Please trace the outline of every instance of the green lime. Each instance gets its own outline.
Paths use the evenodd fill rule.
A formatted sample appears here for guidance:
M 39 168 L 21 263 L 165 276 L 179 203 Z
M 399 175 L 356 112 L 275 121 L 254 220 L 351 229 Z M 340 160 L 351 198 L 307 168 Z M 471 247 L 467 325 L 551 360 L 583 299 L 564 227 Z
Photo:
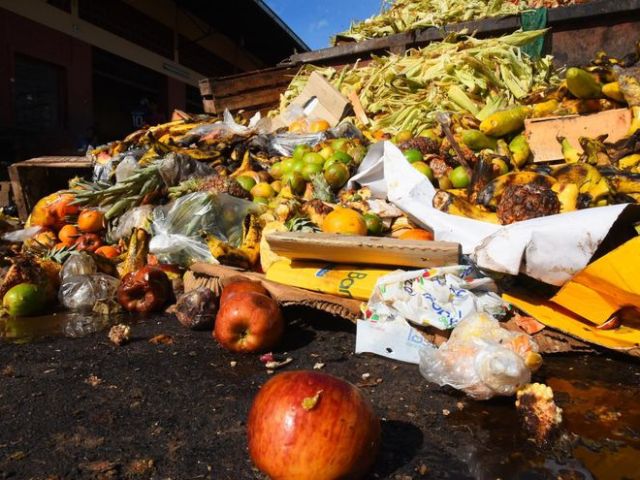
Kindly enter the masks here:
M 327 160 L 333 155 L 334 151 L 334 149 L 330 146 L 324 146 L 319 152 L 320 155 L 326 160 Z
M 306 164 L 301 173 L 303 178 L 307 181 L 310 181 L 314 175 L 319 174 L 317 173 L 322 173 L 323 169 L 323 166 L 318 164 L 313 163 L 310 163 Z
M 256 185 L 256 181 L 252 177 L 248 176 L 241 176 L 243 175 L 236 177 L 236 180 L 244 190 L 249 191 Z
M 292 171 L 294 172 L 301 173 L 303 169 L 306 164 L 303 159 L 295 159 L 292 166 Z
M 338 139 L 333 139 L 330 143 L 331 148 L 335 151 L 339 151 L 344 150 L 347 146 L 349 142 L 349 139 L 345 138 L 336 138 Z
M 408 131 L 404 130 L 406 131 L 401 131 L 396 134 L 394 143 L 400 144 L 412 139 L 414 137 L 413 136 L 412 132 Z
M 326 161 L 324 157 L 318 153 L 312 152 L 308 152 L 310 153 L 306 153 L 303 157 L 303 161 L 307 164 L 316 164 L 322 166 L 324 165 L 325 161 Z
M 418 149 L 414 148 L 410 149 L 408 149 L 403 152 L 404 155 L 407 160 L 412 164 L 419 161 L 423 161 L 423 156 L 422 152 Z
M 468 172 L 466 168 L 462 166 L 458 166 L 449 173 L 449 178 L 454 188 L 466 188 L 470 183 L 470 177 Z
M 430 139 L 438 143 L 439 144 L 441 140 L 439 136 L 437 135 L 433 129 L 425 129 L 420 132 L 418 136 Z
M 291 172 L 284 175 L 281 180 L 283 186 L 289 186 L 294 193 L 299 194 L 303 193 L 305 188 L 306 183 L 302 175 L 297 172 Z
M 430 166 L 424 162 L 423 161 L 419 161 L 412 164 L 413 168 L 414 168 L 421 173 L 427 177 L 431 181 L 435 180 L 434 179 L 434 175 L 432 170 Z
M 286 173 L 293 171 L 294 159 L 292 158 L 285 158 L 280 162 L 282 166 L 282 170 L 283 174 Z
M 267 198 L 263 197 L 254 197 L 253 199 L 253 203 L 257 203 L 256 204 L 268 206 L 270 202 L 271 201 Z
M 375 213 L 370 212 L 363 214 L 364 221 L 367 227 L 367 231 L 368 235 L 375 236 L 381 235 L 384 229 L 384 225 L 381 218 Z
M 343 151 L 337 151 L 330 157 L 329 161 L 334 160 L 336 160 L 347 165 L 351 164 L 353 161 L 353 157 L 347 153 Z
M 303 157 L 306 153 L 311 151 L 311 147 L 307 145 L 303 144 L 302 144 L 295 147 L 292 154 L 292 158 L 295 160 L 302 160 Z
M 258 197 L 269 198 L 275 196 L 275 191 L 272 186 L 268 183 L 264 182 L 260 182 L 253 187 L 250 192 L 253 197 Z
M 45 304 L 44 294 L 41 288 L 35 284 L 27 283 L 21 283 L 8 290 L 3 299 L 3 307 L 10 316 L 28 316 L 35 315 L 41 312 Z
M 350 176 L 349 168 L 344 164 L 340 162 L 334 163 L 324 170 L 324 175 L 325 179 L 331 188 L 335 190 L 339 189 L 346 184 Z
M 281 162 L 277 162 L 273 164 L 269 170 L 269 174 L 275 179 L 279 179 L 285 172 L 284 171 L 283 163 Z

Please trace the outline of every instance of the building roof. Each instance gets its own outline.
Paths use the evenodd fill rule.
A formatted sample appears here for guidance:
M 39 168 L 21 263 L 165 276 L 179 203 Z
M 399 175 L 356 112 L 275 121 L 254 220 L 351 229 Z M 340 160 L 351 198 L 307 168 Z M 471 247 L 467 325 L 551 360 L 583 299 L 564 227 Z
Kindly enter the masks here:
M 210 25 L 213 30 L 223 33 L 244 48 L 250 51 L 267 65 L 274 65 L 287 58 L 294 53 L 308 51 L 309 47 L 297 36 L 263 0 L 242 0 L 222 1 L 200 0 L 176 0 L 177 4 Z

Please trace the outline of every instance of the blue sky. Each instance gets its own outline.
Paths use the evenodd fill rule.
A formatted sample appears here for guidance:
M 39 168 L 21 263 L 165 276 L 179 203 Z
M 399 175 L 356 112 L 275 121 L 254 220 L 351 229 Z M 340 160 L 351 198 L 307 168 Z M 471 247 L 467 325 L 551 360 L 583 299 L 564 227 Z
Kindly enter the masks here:
M 336 33 L 346 30 L 349 26 L 352 20 L 361 20 L 379 12 L 383 0 L 319 0 L 314 1 L 306 0 L 264 0 L 296 34 L 312 49 L 324 48 L 329 46 L 329 38 Z

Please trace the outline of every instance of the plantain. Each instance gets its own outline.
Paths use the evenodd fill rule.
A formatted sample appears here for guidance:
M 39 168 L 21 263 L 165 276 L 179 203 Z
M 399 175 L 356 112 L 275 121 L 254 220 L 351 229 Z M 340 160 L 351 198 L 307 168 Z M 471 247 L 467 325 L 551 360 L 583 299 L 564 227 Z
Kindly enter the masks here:
M 611 159 L 608 154 L 604 141 L 607 137 L 607 135 L 603 135 L 596 138 L 582 137 L 579 138 L 579 142 L 584 152 L 581 160 L 593 165 L 600 166 L 607 166 L 612 164 Z
M 498 177 L 489 182 L 483 190 L 478 194 L 477 202 L 483 206 L 496 208 L 506 187 L 510 185 L 518 185 L 531 184 L 552 187 L 556 180 L 550 176 L 530 171 L 521 171 L 519 172 L 511 172 Z
M 628 170 L 633 168 L 640 164 L 640 153 L 635 153 L 637 154 L 632 154 L 622 158 L 618 162 L 618 167 L 623 170 Z
M 584 163 L 575 163 L 561 166 L 555 170 L 553 177 L 561 184 L 574 184 L 578 186 L 579 191 L 578 208 L 585 208 L 589 206 L 595 206 L 596 203 L 611 194 L 611 190 L 608 182 L 594 166 Z
M 580 194 L 578 185 L 571 183 L 560 183 L 558 182 L 552 186 L 552 190 L 556 193 L 561 205 L 560 213 L 570 212 L 576 210 L 578 206 L 579 193 Z
M 462 143 L 474 151 L 479 151 L 485 149 L 489 149 L 496 150 L 496 139 L 492 138 L 477 130 L 471 130 L 467 129 L 469 130 L 464 130 L 461 134 Z
M 530 158 L 531 154 L 531 150 L 529 146 L 528 142 L 526 138 L 523 134 L 519 134 L 509 144 L 509 151 L 511 152 L 511 156 L 512 162 L 515 167 L 520 168 L 524 166 Z
M 523 129 L 525 120 L 530 111 L 530 107 L 518 106 L 508 110 L 500 111 L 488 116 L 480 125 L 480 131 L 487 135 L 495 137 L 502 137 L 519 131 Z
M 531 117 L 536 118 L 551 116 L 557 111 L 560 105 L 559 101 L 555 99 L 545 101 L 531 105 Z
M 122 278 L 129 273 L 136 271 L 145 266 L 147 262 L 147 256 L 149 252 L 149 234 L 143 229 L 137 228 L 131 236 L 128 247 L 123 260 L 117 267 L 118 274 Z
M 447 213 L 472 219 L 496 224 L 500 223 L 496 214 L 474 204 L 462 197 L 456 196 L 447 191 L 439 190 L 435 195 L 433 199 L 433 204 L 434 208 Z
M 249 171 L 251 171 L 251 167 L 250 154 L 248 150 L 244 152 L 244 153 L 241 164 L 231 175 L 232 178 L 235 178 Z
M 593 99 L 600 98 L 602 94 L 602 87 L 593 75 L 579 68 L 572 67 L 567 70 L 566 77 L 567 87 L 572 95 L 579 99 Z
M 577 163 L 580 159 L 580 152 L 571 144 L 567 138 L 558 135 L 557 140 L 561 145 L 562 149 L 562 153 L 566 163 Z
M 607 97 L 615 101 L 623 103 L 625 102 L 625 98 L 620 88 L 620 84 L 617 81 L 615 82 L 608 83 L 602 86 L 602 93 Z
M 600 171 L 610 184 L 613 191 L 618 194 L 635 194 L 640 193 L 640 173 L 635 173 L 622 171 L 614 168 L 602 168 Z

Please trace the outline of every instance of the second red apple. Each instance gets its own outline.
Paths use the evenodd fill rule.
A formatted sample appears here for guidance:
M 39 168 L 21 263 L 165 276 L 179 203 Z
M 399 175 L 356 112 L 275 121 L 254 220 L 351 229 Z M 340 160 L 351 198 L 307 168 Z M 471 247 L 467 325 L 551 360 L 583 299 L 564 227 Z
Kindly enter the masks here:
M 222 303 L 218 312 L 213 333 L 217 341 L 225 348 L 231 351 L 243 353 L 262 352 L 270 350 L 277 345 L 284 331 L 284 320 L 280 309 L 276 301 L 269 297 L 260 293 L 252 292 L 238 292 Z

